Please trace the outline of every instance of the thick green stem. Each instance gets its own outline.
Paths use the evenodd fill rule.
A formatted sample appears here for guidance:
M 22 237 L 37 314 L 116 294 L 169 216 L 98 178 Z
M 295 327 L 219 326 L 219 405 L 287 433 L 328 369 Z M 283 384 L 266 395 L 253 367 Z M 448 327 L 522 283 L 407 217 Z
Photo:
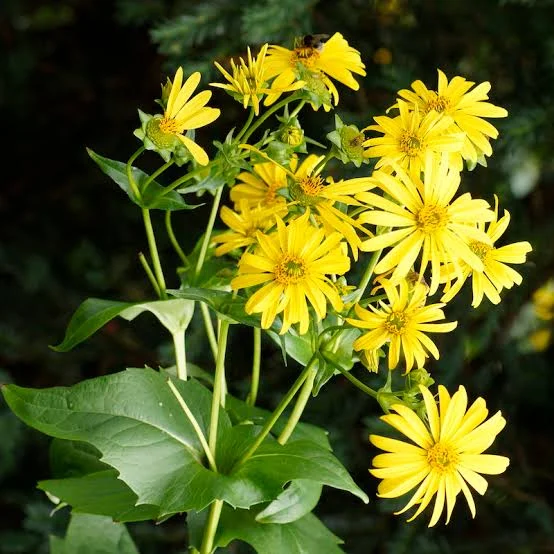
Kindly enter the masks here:
M 235 465 L 235 468 L 246 462 L 255 452 L 270 432 L 277 421 L 309 376 L 317 359 L 315 355 L 313 355 L 308 364 L 301 373 L 295 382 L 282 399 L 270 417 L 266 422 L 253 444 Z
M 353 376 L 350 371 L 347 371 L 340 367 L 339 365 L 335 364 L 333 360 L 323 354 L 324 359 L 338 370 L 338 371 L 354 385 L 365 393 L 374 398 L 377 398 L 377 391 L 369 387 Z
M 291 113 L 290 116 L 290 118 L 296 117 L 306 103 L 306 101 L 305 100 L 301 100 L 299 103 Z
M 164 189 L 158 196 L 159 199 L 175 189 L 179 186 L 192 179 L 199 175 L 201 175 L 207 171 L 210 172 L 212 167 L 219 164 L 220 160 L 215 159 L 210 162 L 205 166 L 202 166 L 192 171 L 177 179 L 167 186 Z
M 208 518 L 204 532 L 204 535 L 200 551 L 200 554 L 211 554 L 213 550 L 213 544 L 219 521 L 223 504 L 223 500 L 215 500 L 211 505 Z
M 357 289 L 355 299 L 354 297 L 353 302 L 359 302 L 361 299 L 370 281 L 376 266 L 382 253 L 383 249 L 375 251 L 372 255 L 364 273 L 361 279 Z
M 155 292 L 158 297 L 160 296 L 160 290 L 155 276 L 150 267 L 146 258 L 141 251 L 139 254 L 139 260 L 144 269 L 149 280 Z
M 143 208 L 142 211 L 144 224 L 145 228 L 150 251 L 150 255 L 153 263 L 154 274 L 160 291 L 160 298 L 165 299 L 166 297 L 166 286 L 158 252 L 149 209 Z
M 312 392 L 315 377 L 317 372 L 315 368 L 313 368 L 306 379 L 299 394 L 294 408 L 283 430 L 277 439 L 280 444 L 284 445 L 290 437 L 301 417 Z
M 323 158 L 317 165 L 312 172 L 313 175 L 316 175 L 320 173 L 328 162 L 328 161 L 334 157 L 334 153 L 330 149 L 325 155 Z
M 254 107 L 252 107 L 249 114 L 248 118 L 240 132 L 237 135 L 235 140 L 238 142 L 247 131 L 250 125 L 251 124 L 255 114 L 254 109 Z
M 166 230 L 169 238 L 185 269 L 188 269 L 190 266 L 188 259 L 181 247 L 175 235 L 171 221 L 171 216 L 172 212 L 169 210 L 166 211 L 165 220 Z
M 261 328 L 255 326 L 253 329 L 254 334 L 253 357 L 252 371 L 250 392 L 247 397 L 246 403 L 251 406 L 255 405 L 257 397 L 259 385 L 261 353 Z
M 184 381 L 188 380 L 187 379 L 186 355 L 185 342 L 185 330 L 180 330 L 172 334 L 173 338 L 174 347 L 177 372 L 178 378 Z
M 143 191 L 147 192 L 146 191 L 150 183 L 153 181 L 167 169 L 174 163 L 173 159 L 171 159 L 159 168 L 147 178 L 143 185 Z
M 199 302 L 205 328 L 212 353 L 215 362 L 217 359 L 218 347 L 217 343 L 217 339 L 215 333 L 210 315 L 208 306 L 203 302 Z
M 217 468 L 213 454 L 210 450 L 202 429 L 186 402 L 170 379 L 168 379 L 168 385 L 184 412 L 192 426 L 201 444 L 209 464 L 211 470 L 217 473 Z
M 280 109 L 285 106 L 292 101 L 297 100 L 296 96 L 292 95 L 279 102 L 266 111 L 250 128 L 244 135 L 241 140 L 244 143 L 246 143 L 250 137 L 255 131 L 258 128 L 272 115 Z
M 140 202 L 142 196 L 134 178 L 132 174 L 132 163 L 145 151 L 145 147 L 140 147 L 129 159 L 126 165 L 126 170 L 127 176 L 131 190 L 136 200 Z
M 225 365 L 225 358 L 229 325 L 229 321 L 222 321 L 220 327 L 218 341 L 218 348 L 214 380 L 210 420 L 209 441 L 210 450 L 215 457 L 216 452 L 217 438 L 217 433 L 219 413 L 222 402 L 222 397 L 224 393 L 224 389 L 225 375 L 224 371 Z
M 203 241 L 195 270 L 195 275 L 198 276 L 202 268 L 210 241 L 213 228 L 219 207 L 224 186 L 221 186 L 217 191 L 215 195 L 211 211 L 207 225 Z

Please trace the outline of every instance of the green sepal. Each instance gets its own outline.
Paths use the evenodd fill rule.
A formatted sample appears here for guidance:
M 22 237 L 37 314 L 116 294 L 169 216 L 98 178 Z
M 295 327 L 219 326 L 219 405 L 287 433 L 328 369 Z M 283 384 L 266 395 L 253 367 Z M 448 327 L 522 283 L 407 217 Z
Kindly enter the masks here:
M 193 304 L 183 299 L 175 299 L 146 302 L 131 303 L 93 298 L 84 301 L 77 309 L 71 318 L 63 340 L 59 345 L 49 346 L 53 350 L 59 352 L 67 352 L 85 340 L 114 318 L 120 316 L 129 321 L 147 310 L 155 315 L 162 325 L 172 333 L 180 332 L 186 329 L 191 320 L 194 308 Z
M 129 197 L 133 202 L 142 208 L 151 209 L 159 209 L 164 211 L 189 210 L 197 208 L 202 205 L 191 205 L 187 204 L 180 194 L 175 191 L 165 193 L 165 188 L 154 180 L 151 181 L 145 189 L 145 184 L 149 178 L 149 175 L 138 168 L 132 166 L 131 171 L 140 193 L 141 198 L 136 198 L 131 188 L 127 174 L 127 164 L 104 157 L 97 154 L 89 148 L 87 148 L 88 155 L 97 163 L 101 170 L 113 180 Z
M 49 537 L 50 554 L 140 554 L 124 524 L 120 523 L 114 523 L 109 517 L 89 514 L 72 514 L 71 519 L 64 538 L 53 536 Z

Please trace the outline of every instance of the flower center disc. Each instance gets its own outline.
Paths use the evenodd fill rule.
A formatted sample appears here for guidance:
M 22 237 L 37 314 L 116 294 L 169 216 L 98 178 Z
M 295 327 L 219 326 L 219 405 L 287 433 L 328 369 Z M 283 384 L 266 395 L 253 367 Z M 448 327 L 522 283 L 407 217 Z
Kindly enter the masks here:
M 427 108 L 428 111 L 434 110 L 440 113 L 446 111 L 449 107 L 450 103 L 448 99 L 442 96 L 438 96 L 434 99 L 429 101 Z
M 286 285 L 295 284 L 302 280 L 306 274 L 306 266 L 304 260 L 296 256 L 286 254 L 276 266 L 274 270 L 275 278 L 279 283 Z
M 417 136 L 407 133 L 402 135 L 400 142 L 400 150 L 406 154 L 411 157 L 417 156 L 423 149 L 423 144 Z
M 386 330 L 391 333 L 398 335 L 403 334 L 408 320 L 407 315 L 403 312 L 392 312 L 388 317 L 385 323 Z
M 459 460 L 457 452 L 448 445 L 443 444 L 439 442 L 432 446 L 427 453 L 427 461 L 432 468 L 441 472 L 448 472 L 452 467 L 457 465 Z
M 308 68 L 313 68 L 319 56 L 319 52 L 315 49 L 311 47 L 299 47 L 294 50 L 292 57 L 292 64 L 294 68 L 297 62 L 303 65 Z
M 432 233 L 446 225 L 447 213 L 445 209 L 438 206 L 424 206 L 418 213 L 416 217 L 417 224 L 421 231 L 425 233 Z
M 469 245 L 470 249 L 475 255 L 479 257 L 480 260 L 484 262 L 489 254 L 493 249 L 490 245 L 477 241 L 472 241 Z

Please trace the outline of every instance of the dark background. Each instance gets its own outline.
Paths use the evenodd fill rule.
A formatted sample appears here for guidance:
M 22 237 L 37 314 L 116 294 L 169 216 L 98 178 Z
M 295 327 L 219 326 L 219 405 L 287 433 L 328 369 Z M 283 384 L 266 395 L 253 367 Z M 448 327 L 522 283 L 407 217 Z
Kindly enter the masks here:
M 229 58 L 267 41 L 289 45 L 293 37 L 309 32 L 340 33 L 361 52 L 368 71 L 357 94 L 339 85 L 341 102 L 337 111 L 345 121 L 364 127 L 394 102 L 396 92 L 418 78 L 435 89 L 437 67 L 451 77 L 458 74 L 477 82 L 492 82 L 491 101 L 508 109 L 508 119 L 492 121 L 501 131 L 488 165 L 463 174 L 464 188 L 492 202 L 494 192 L 513 217 L 504 242 L 529 240 L 535 249 L 521 270 L 524 284 L 504 293 L 502 303 L 495 308 L 486 301 L 476 310 L 471 308 L 468 287 L 446 309 L 449 320 L 459 320 L 458 330 L 440 339 L 441 360 L 427 366 L 439 382 L 453 388 L 464 383 L 471 397 L 484 396 L 492 412 L 501 409 L 509 424 L 494 445 L 494 452 L 509 455 L 512 464 L 504 475 L 492 478 L 485 498 L 477 498 L 477 517 L 473 522 L 461 497 L 451 523 L 428 531 L 426 514 L 410 524 L 390 514 L 401 504 L 375 499 L 367 506 L 343 493 L 326 490 L 316 513 L 344 540 L 347 553 L 395 553 L 502 552 L 517 553 L 554 552 L 554 472 L 552 347 L 542 352 L 526 351 L 510 332 L 535 290 L 554 274 L 553 219 L 554 4 L 550 1 L 449 0 L 325 1 L 107 1 L 65 0 L 48 2 L 5 0 L 0 5 L 0 121 L 2 130 L 0 200 L 0 381 L 35 387 L 66 385 L 136 365 L 170 363 L 171 347 L 146 315 L 131 324 L 117 319 L 71 353 L 57 354 L 47 347 L 60 341 L 72 312 L 87 296 L 136 301 L 153 297 L 136 256 L 146 246 L 139 212 L 88 158 L 85 147 L 123 162 L 140 145 L 132 133 L 139 125 L 137 108 L 153 114 L 160 84 L 181 64 L 187 73 L 198 68 L 204 72 L 202 86 L 220 78 L 210 68 L 215 58 L 225 65 Z M 0 554 L 47 552 L 47 534 L 64 534 L 65 514 L 49 517 L 52 505 L 34 484 L 48 477 L 48 439 L 23 425 L 0 405 Z M 366 473 L 375 450 L 367 443 L 367 430 L 376 429 L 379 412 L 374 404 L 338 376 L 308 405 L 306 420 L 329 429 L 335 451 L 364 489 L 373 496 L 377 482 Z M 186 534 L 182 520 L 175 518 L 159 526 L 139 524 L 129 526 L 142 554 L 185 552 Z M 268 341 L 264 343 L 265 368 L 259 402 L 270 408 L 288 387 L 298 369 L 292 364 L 284 369 L 278 350 Z M 223 108 L 220 120 L 198 133 L 198 141 L 211 151 L 210 142 L 245 120 L 241 106 L 216 89 L 211 105 Z M 209 208 L 201 208 L 174 220 L 182 244 L 190 248 L 199 237 Z M 238 330 L 232 335 L 229 369 L 239 395 L 246 389 L 247 372 L 238 347 L 243 338 Z M 309 135 L 321 142 L 331 129 L 332 116 L 304 111 L 301 120 Z M 199 325 L 193 324 L 190 359 L 201 365 L 209 362 Z M 514 187 L 516 171 L 528 177 L 536 172 L 525 194 Z M 178 262 L 162 240 L 162 256 L 169 267 Z M 166 275 L 170 286 L 179 286 L 176 275 Z

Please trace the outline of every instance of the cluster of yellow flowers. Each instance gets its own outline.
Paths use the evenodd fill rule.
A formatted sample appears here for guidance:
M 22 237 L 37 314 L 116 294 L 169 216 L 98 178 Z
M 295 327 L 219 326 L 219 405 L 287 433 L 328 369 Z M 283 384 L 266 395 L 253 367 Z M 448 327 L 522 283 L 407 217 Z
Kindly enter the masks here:
M 328 111 L 340 100 L 333 79 L 356 91 L 359 87 L 355 77 L 366 75 L 359 52 L 350 46 L 339 32 L 330 37 L 310 35 L 298 41 L 293 49 L 265 44 L 254 57 L 249 48 L 247 60 L 231 61 L 231 72 L 216 64 L 228 83 L 216 83 L 257 116 L 263 106 L 272 106 L 286 93 L 304 93 L 292 115 L 286 111 L 279 135 L 287 155 L 276 159 L 266 147 L 276 135 L 267 135 L 254 146 L 247 143 L 251 132 L 239 133 L 242 151 L 251 151 L 251 169 L 239 173 L 229 194 L 234 208 L 222 207 L 221 218 L 230 229 L 213 237 L 216 255 L 233 254 L 238 260 L 237 273 L 230 283 L 231 290 L 247 289 L 246 313 L 260 315 L 263 330 L 278 325 L 282 335 L 295 326 L 300 335 L 320 326 L 331 310 L 342 325 L 363 329 L 352 346 L 377 372 L 379 355 L 387 348 L 389 371 L 403 362 L 405 372 L 423 368 L 429 355 L 439 359 L 439 350 L 427 334 L 453 331 L 457 322 L 444 322 L 443 306 L 457 294 L 471 275 L 474 308 L 486 297 L 497 305 L 502 290 L 521 283 L 522 276 L 507 264 L 522 264 L 532 248 L 527 241 L 495 247 L 511 220 L 507 210 L 499 219 L 498 198 L 492 208 L 487 201 L 459 192 L 464 163 L 470 169 L 492 154 L 491 139 L 497 138 L 498 130 L 484 118 L 506 117 L 507 111 L 488 102 L 489 82 L 476 85 L 459 75 L 450 80 L 439 69 L 437 90 L 430 90 L 420 81 L 413 82 L 411 90 L 401 90 L 391 109 L 397 116 L 381 116 L 361 131 L 338 120 L 336 132 L 328 136 L 334 146 L 325 156 L 307 153 L 305 136 L 295 117 L 305 104 Z M 376 456 L 372 473 L 381 480 L 379 495 L 394 498 L 418 487 L 403 511 L 419 503 L 415 517 L 437 496 L 430 526 L 435 524 L 446 505 L 449 520 L 457 494 L 462 491 L 474 515 L 475 507 L 468 484 L 482 495 L 488 485 L 480 474 L 499 474 L 509 465 L 506 457 L 483 454 L 506 423 L 499 412 L 485 422 L 488 412 L 481 397 L 468 408 L 464 386 L 451 397 L 442 385 L 438 391 L 438 405 L 426 386 L 420 386 L 427 419 L 400 402 L 383 419 L 415 444 L 373 435 L 370 441 L 387 453 Z M 176 153 L 183 144 L 199 165 L 209 164 L 205 151 L 194 142 L 190 131 L 213 121 L 218 111 L 205 106 L 211 93 L 205 91 L 190 99 L 200 77 L 194 74 L 183 84 L 180 69 L 170 86 L 164 115 L 150 119 L 145 134 L 155 148 Z M 367 176 L 337 181 L 323 173 L 332 156 L 359 166 L 376 157 L 375 169 Z M 362 252 L 373 252 L 364 285 L 345 295 L 344 277 Z M 362 299 L 367 283 L 376 275 L 375 284 L 384 294 Z M 440 302 L 426 303 L 441 288 Z M 383 136 L 366 138 L 365 132 L 375 132 Z

